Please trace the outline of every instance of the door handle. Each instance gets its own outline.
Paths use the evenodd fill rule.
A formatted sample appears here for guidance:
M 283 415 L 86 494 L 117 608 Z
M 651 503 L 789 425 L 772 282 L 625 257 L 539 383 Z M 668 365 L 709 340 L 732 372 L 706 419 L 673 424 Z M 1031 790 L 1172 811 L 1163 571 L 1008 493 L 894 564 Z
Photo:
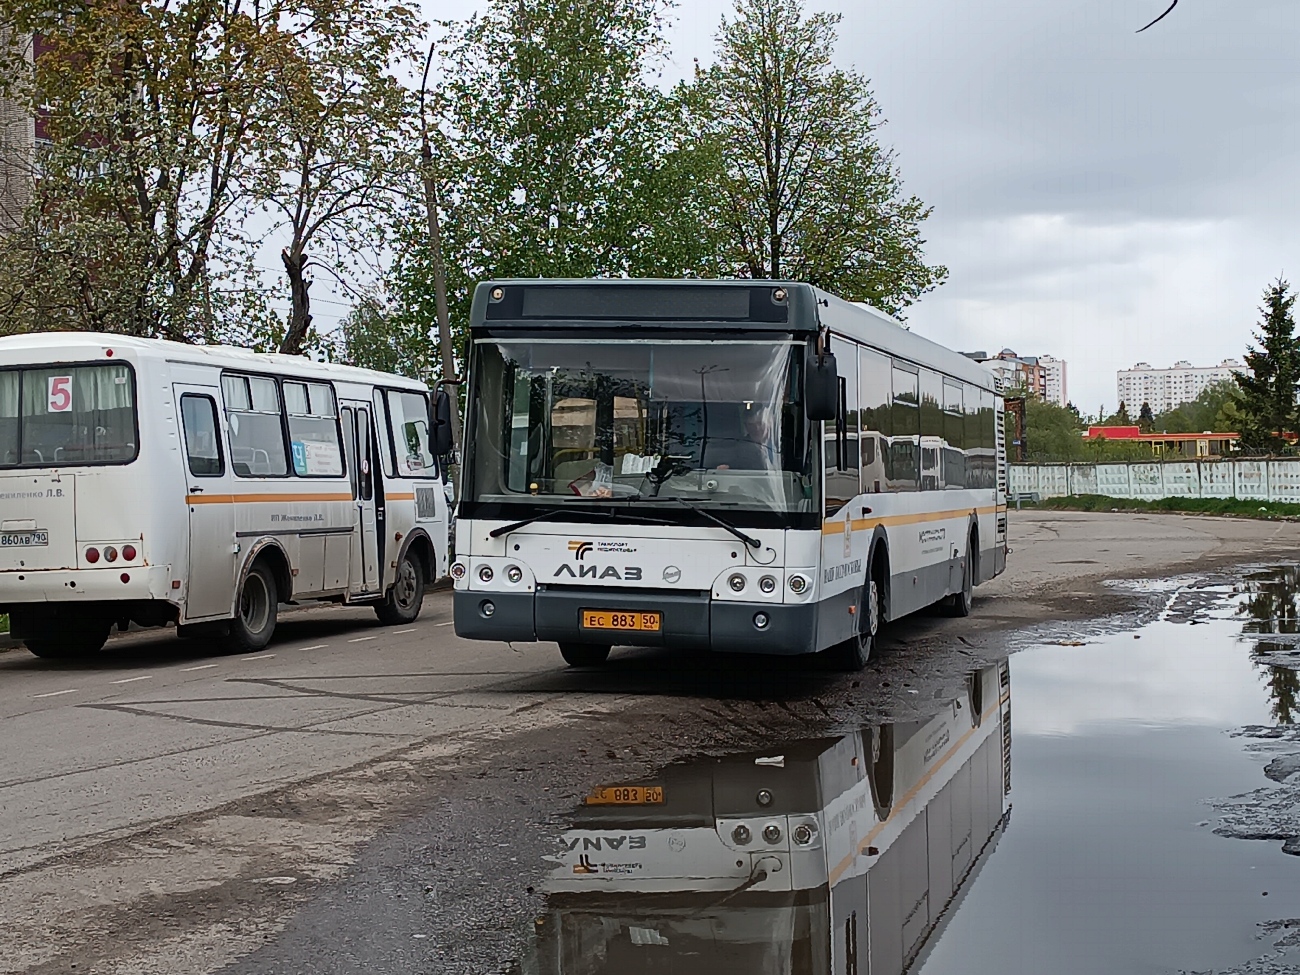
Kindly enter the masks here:
M 191 486 L 189 490 L 192 493 L 203 493 L 203 488 L 196 486 Z

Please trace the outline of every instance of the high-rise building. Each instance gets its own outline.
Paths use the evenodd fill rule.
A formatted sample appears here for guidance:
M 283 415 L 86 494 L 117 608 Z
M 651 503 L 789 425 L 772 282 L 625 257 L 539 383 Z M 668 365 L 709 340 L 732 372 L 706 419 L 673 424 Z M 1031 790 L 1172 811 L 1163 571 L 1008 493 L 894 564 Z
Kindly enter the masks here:
M 0 97 L 0 231 L 16 226 L 30 198 L 32 187 L 35 141 L 35 120 L 21 105 Z M 0 26 L 0 50 L 23 50 L 21 39 L 16 44 L 13 34 Z M 30 60 L 32 53 L 29 43 L 23 53 Z
M 1067 361 L 1045 355 L 1038 357 L 1038 363 L 1044 372 L 1045 400 L 1063 407 L 1069 404 L 1067 384 Z
M 1165 412 L 1194 399 L 1211 384 L 1232 379 L 1235 372 L 1250 372 L 1241 362 L 1235 359 L 1225 359 L 1218 366 L 1196 367 L 1184 360 L 1178 361 L 1171 368 L 1155 369 L 1149 363 L 1139 362 L 1132 369 L 1117 371 L 1117 389 L 1118 401 L 1124 403 L 1130 416 L 1136 418 L 1143 403 L 1148 403 L 1154 414 Z
M 1063 406 L 1068 402 L 1066 387 L 1066 362 L 1051 356 L 1021 356 L 1010 349 L 1004 349 L 992 358 L 982 352 L 968 353 L 970 357 L 980 361 L 1002 380 L 1008 392 L 1017 390 L 1033 394 L 1044 400 Z

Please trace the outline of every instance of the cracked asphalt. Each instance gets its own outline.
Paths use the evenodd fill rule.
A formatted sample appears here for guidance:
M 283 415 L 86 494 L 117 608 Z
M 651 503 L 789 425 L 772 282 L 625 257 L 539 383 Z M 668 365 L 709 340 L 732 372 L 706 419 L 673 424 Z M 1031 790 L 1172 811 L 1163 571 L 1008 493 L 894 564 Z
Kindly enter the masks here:
M 451 631 L 449 594 L 431 593 L 418 623 L 383 629 L 366 609 L 322 608 L 286 613 L 269 651 L 246 657 L 212 657 L 166 632 L 131 633 L 114 639 L 93 664 L 56 664 L 16 648 L 0 654 L 0 918 L 4 918 L 0 972 L 482 972 L 507 970 L 541 901 L 533 885 L 546 832 L 596 780 L 633 776 L 687 753 L 747 747 L 774 735 L 804 736 L 819 729 L 881 717 L 901 720 L 958 687 L 972 668 L 1004 656 L 1025 640 L 1070 636 L 1154 613 L 1169 601 L 1159 586 L 1108 586 L 1107 579 L 1143 580 L 1297 557 L 1300 537 L 1296 525 L 1181 516 L 1012 512 L 1009 571 L 976 591 L 975 613 L 965 622 L 922 614 L 889 627 L 879 654 L 860 676 L 830 675 L 799 662 L 744 657 L 709 659 L 667 651 L 617 651 L 602 671 L 568 671 L 553 646 L 481 644 L 458 640 Z

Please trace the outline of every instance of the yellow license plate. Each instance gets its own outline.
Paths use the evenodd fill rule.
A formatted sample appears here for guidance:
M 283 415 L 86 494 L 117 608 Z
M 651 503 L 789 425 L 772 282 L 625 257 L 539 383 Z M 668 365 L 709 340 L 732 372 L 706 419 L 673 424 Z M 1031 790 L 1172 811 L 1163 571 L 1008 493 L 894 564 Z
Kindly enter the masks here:
M 662 626 L 662 617 L 660 612 L 635 612 L 600 610 L 582 610 L 582 627 L 588 629 L 599 629 L 633 631 L 660 631 Z
M 637 805 L 660 804 L 664 803 L 664 789 L 660 786 L 610 786 L 597 789 L 585 799 L 585 805 Z

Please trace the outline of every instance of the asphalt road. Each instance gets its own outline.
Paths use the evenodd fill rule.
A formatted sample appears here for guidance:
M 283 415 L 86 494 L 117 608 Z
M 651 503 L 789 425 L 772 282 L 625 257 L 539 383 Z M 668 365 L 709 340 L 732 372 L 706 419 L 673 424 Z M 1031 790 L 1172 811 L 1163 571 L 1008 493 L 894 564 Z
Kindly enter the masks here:
M 54 664 L 17 649 L 0 654 L 0 918 L 4 919 L 0 972 L 210 972 L 230 965 L 277 937 L 311 904 L 345 884 L 365 850 L 382 848 L 441 802 L 460 830 L 515 768 L 528 784 L 515 789 L 511 817 L 549 816 L 577 795 L 590 770 L 566 778 L 561 754 L 603 752 L 658 764 L 727 726 L 744 727 L 771 700 L 795 723 L 842 708 L 891 711 L 956 679 L 976 661 L 1005 653 L 1006 634 L 1033 624 L 1142 610 L 1140 597 L 1101 585 L 1106 578 L 1156 576 L 1300 554 L 1300 527 L 1293 524 L 1182 517 L 1013 512 L 1010 570 L 976 592 L 975 615 L 964 623 L 923 616 L 893 626 L 879 659 L 858 679 L 824 674 L 802 664 L 747 657 L 704 661 L 669 651 L 617 651 L 603 671 L 568 671 L 553 646 L 481 644 L 458 640 L 452 632 L 449 593 L 430 593 L 420 620 L 407 627 L 381 628 L 367 609 L 319 608 L 286 613 L 269 650 L 252 656 L 211 656 L 161 630 L 116 637 L 92 664 Z M 325 930 L 316 939 L 329 958 L 349 957 Z M 602 730 L 624 742 L 623 751 L 601 748 Z M 302 964 L 297 971 L 344 971 L 347 965 Z M 481 779 L 476 807 L 463 783 Z M 491 901 L 492 884 L 477 884 Z

